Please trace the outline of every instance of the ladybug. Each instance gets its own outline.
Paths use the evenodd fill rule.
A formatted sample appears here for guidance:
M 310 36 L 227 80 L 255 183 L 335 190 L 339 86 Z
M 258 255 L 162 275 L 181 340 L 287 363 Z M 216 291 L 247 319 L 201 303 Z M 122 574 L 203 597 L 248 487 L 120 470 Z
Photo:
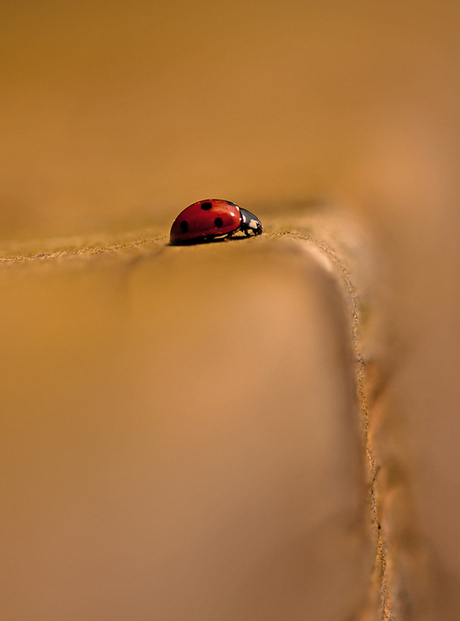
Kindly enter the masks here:
M 261 234 L 263 230 L 262 223 L 255 215 L 230 201 L 218 199 L 206 199 L 192 204 L 182 211 L 172 224 L 170 236 L 170 244 L 177 245 L 210 241 L 217 237 L 230 237 L 238 232 L 242 232 L 247 236 Z

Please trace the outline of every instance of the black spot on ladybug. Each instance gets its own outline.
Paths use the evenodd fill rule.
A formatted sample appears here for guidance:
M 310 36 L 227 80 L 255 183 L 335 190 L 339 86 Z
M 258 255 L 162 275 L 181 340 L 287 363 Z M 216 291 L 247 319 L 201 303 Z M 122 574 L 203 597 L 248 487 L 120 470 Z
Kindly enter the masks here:
M 188 222 L 185 220 L 183 220 L 180 224 L 180 228 L 182 233 L 187 233 L 188 231 Z
M 212 203 L 210 202 L 203 202 L 201 205 L 201 209 L 206 210 L 210 210 L 212 207 Z
M 216 227 L 219 228 L 221 228 L 223 226 L 223 222 L 222 218 L 218 217 L 219 218 L 216 218 L 214 222 Z

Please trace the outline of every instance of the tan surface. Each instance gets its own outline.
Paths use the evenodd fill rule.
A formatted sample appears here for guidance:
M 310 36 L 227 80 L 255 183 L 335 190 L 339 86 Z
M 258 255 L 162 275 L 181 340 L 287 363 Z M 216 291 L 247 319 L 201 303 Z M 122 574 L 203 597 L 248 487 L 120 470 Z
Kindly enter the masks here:
M 4 264 L 1 279 L 3 303 L 0 318 L 3 348 L 2 373 L 6 388 L 2 393 L 3 422 L 1 468 L 5 483 L 2 500 L 2 559 L 7 571 L 2 578 L 2 619 L 160 619 L 165 621 L 217 619 L 346 619 L 363 607 L 375 555 L 370 532 L 371 513 L 365 487 L 364 456 L 353 365 L 350 304 L 328 255 L 307 242 L 287 236 L 183 248 L 166 247 L 163 240 L 113 252 L 18 260 Z

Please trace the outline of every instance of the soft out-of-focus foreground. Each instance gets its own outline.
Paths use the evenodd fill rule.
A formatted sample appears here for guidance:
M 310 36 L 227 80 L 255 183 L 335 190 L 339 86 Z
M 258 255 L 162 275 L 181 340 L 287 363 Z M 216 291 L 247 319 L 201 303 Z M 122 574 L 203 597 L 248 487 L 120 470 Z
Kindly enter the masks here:
M 460 540 L 457 527 L 460 493 L 459 420 L 459 312 L 458 267 L 460 6 L 453 1 L 387 2 L 212 1 L 58 2 L 5 2 L 0 9 L 0 215 L 1 461 L 2 483 L 0 617 L 7 621 L 230 620 L 455 620 L 460 608 Z M 208 197 L 228 198 L 262 216 L 268 235 L 259 239 L 182 248 L 167 246 L 169 222 L 189 203 Z

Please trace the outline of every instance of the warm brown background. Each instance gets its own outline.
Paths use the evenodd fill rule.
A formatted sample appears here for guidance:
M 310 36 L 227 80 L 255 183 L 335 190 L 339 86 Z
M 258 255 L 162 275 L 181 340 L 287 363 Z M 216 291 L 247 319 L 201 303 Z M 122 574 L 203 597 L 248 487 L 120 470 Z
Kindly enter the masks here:
M 6 241 L 124 230 L 171 220 L 183 206 L 206 196 L 223 196 L 256 210 L 281 212 L 288 206 L 322 196 L 353 205 L 374 231 L 376 242 L 392 267 L 387 313 L 402 357 L 390 365 L 393 372 L 387 410 L 402 422 L 405 450 L 395 449 L 409 479 L 413 503 L 412 527 L 427 554 L 431 582 L 429 619 L 458 619 L 460 570 L 457 522 L 460 502 L 458 388 L 459 347 L 458 242 L 459 161 L 459 6 L 457 2 L 310 2 L 256 0 L 252 2 L 156 2 L 110 3 L 10 2 L 0 8 L 0 230 L 1 238 Z M 410 618 L 410 606 L 402 607 Z
M 351 198 L 361 198 L 372 180 L 383 185 L 373 203 L 393 190 L 404 202 L 403 184 L 424 196 L 429 186 L 440 203 L 439 173 L 446 177 L 455 166 L 447 151 L 454 131 L 457 78 L 458 5 L 453 2 L 388 2 L 378 5 L 361 2 L 236 1 L 223 3 L 205 1 L 64 3 L 44 1 L 2 4 L 0 26 L 1 70 L 1 210 L 4 234 L 24 228 L 71 231 L 154 217 L 161 212 L 172 218 L 179 208 L 204 195 L 229 196 L 240 202 L 279 204 L 320 194 L 343 196 L 345 186 Z

